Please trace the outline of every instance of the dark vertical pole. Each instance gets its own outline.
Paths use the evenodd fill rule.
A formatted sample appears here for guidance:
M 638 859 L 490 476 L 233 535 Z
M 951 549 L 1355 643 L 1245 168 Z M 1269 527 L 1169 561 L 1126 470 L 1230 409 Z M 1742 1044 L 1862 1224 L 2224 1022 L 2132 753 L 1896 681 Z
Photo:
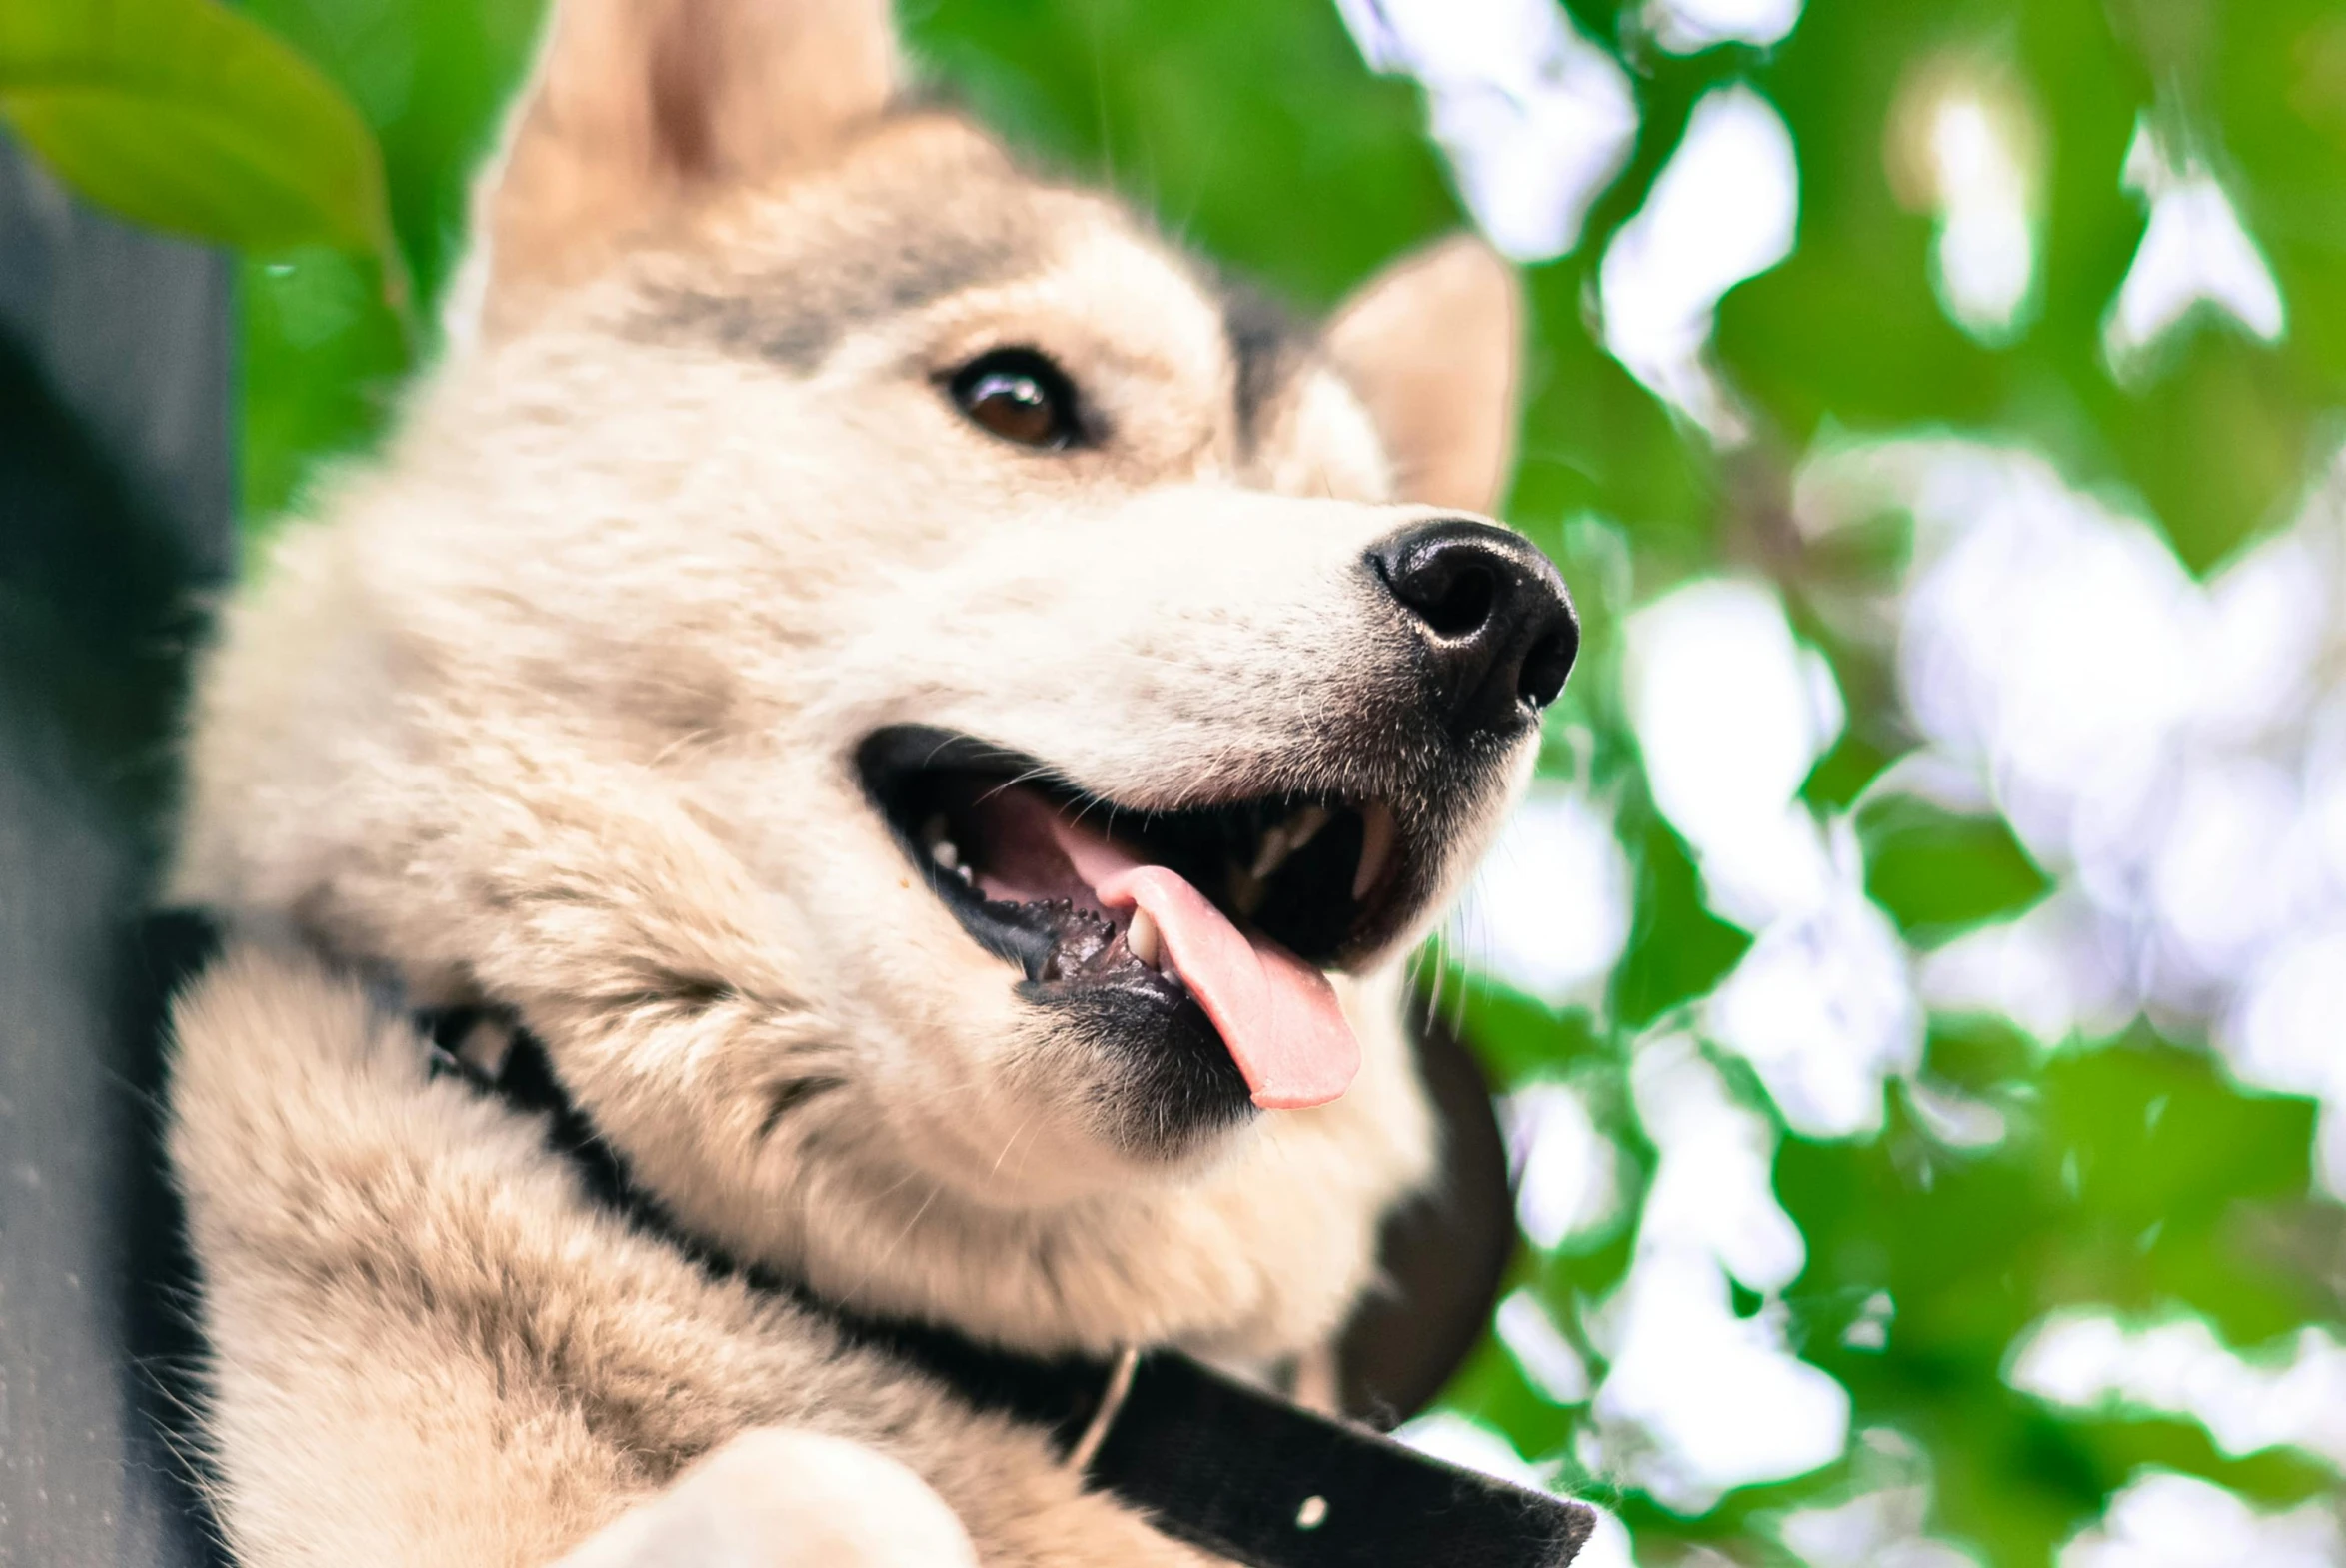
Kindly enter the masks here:
M 79 205 L 0 137 L 0 1563 L 66 1568 L 196 1564 L 205 1551 L 191 1495 L 158 1420 L 185 1392 L 184 1277 L 172 1278 L 174 1226 L 155 1156 L 151 1107 L 157 1074 L 139 967 L 125 938 L 150 885 L 170 796 L 170 739 L 200 592 L 223 579 L 232 555 L 230 273 L 221 256 L 137 232 Z

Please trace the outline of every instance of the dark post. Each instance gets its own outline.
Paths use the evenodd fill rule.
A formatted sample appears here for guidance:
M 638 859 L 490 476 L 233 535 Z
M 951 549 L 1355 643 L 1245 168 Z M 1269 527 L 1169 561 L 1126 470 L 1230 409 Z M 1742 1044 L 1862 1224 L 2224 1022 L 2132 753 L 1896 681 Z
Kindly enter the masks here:
M 187 1387 L 186 1279 L 153 1138 L 157 1063 L 144 972 L 130 937 L 157 864 L 171 795 L 171 739 L 200 592 L 224 579 L 232 557 L 230 269 L 222 256 L 142 233 L 90 211 L 0 137 L 0 1562 L 53 1568 L 180 1567 L 206 1561 L 205 1534 L 165 1422 Z

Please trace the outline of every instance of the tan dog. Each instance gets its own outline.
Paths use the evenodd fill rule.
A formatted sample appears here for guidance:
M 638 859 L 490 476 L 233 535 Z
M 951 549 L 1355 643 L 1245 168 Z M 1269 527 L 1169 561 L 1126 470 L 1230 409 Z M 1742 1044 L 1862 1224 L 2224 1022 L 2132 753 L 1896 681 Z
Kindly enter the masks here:
M 418 393 L 386 458 L 346 478 L 229 614 L 200 691 L 177 896 L 221 914 L 235 940 L 178 1008 L 172 1151 L 188 1202 L 215 1362 L 206 1427 L 230 1542 L 247 1564 L 1082 1564 L 1203 1561 L 1074 1475 L 1036 1432 L 972 1411 L 906 1368 L 839 1343 L 823 1319 L 708 1269 L 591 1198 L 535 1120 L 428 1066 L 407 1007 L 472 1000 L 512 1010 L 637 1182 L 682 1229 L 843 1305 L 1041 1350 L 1172 1345 L 1264 1367 L 1322 1344 L 1370 1279 L 1379 1216 L 1435 1170 L 1432 1123 L 1398 1022 L 1399 960 L 1435 916 L 1530 767 L 1536 714 L 1562 683 L 1577 637 L 1553 570 L 1512 535 L 1458 514 L 1496 496 L 1509 449 L 1517 311 L 1510 274 L 1480 246 L 1456 241 L 1399 266 L 1316 333 L 1230 294 L 1110 201 L 1027 175 L 963 118 L 907 100 L 881 0 L 567 0 L 481 206 L 472 331 Z

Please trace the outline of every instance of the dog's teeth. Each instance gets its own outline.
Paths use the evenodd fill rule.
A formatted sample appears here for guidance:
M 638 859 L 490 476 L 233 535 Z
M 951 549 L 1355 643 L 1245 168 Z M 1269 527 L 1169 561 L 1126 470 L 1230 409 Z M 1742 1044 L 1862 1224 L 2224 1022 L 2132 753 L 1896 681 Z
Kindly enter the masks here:
M 972 867 L 966 864 L 957 864 L 951 868 L 954 874 L 966 885 L 974 885 L 974 873 Z
M 1363 845 L 1351 891 L 1354 901 L 1362 900 L 1376 883 L 1390 858 L 1396 835 L 1395 823 L 1388 807 L 1374 802 L 1363 809 Z
M 965 869 L 961 864 L 958 846 L 950 839 L 940 838 L 930 844 L 930 855 L 934 863 L 947 871 L 957 871 Z
M 1332 818 L 1332 812 L 1325 807 L 1313 805 L 1301 808 L 1286 822 L 1285 831 L 1289 853 L 1299 850 L 1308 844 Z
M 1285 822 L 1265 830 L 1249 874 L 1257 881 L 1267 879 L 1288 858 L 1307 844 L 1332 817 L 1325 807 L 1309 806 L 1298 809 Z
M 1271 827 L 1263 833 L 1255 858 L 1249 870 L 1249 876 L 1258 881 L 1269 877 L 1297 845 L 1290 840 L 1284 827 Z
M 1250 918 L 1260 906 L 1267 889 L 1266 881 L 1248 871 L 1240 871 L 1233 862 L 1229 879 L 1229 897 L 1231 905 L 1241 917 Z
M 1126 942 L 1132 953 L 1144 963 L 1154 968 L 1161 965 L 1163 953 L 1161 933 L 1155 921 L 1146 909 L 1136 908 L 1126 933 Z

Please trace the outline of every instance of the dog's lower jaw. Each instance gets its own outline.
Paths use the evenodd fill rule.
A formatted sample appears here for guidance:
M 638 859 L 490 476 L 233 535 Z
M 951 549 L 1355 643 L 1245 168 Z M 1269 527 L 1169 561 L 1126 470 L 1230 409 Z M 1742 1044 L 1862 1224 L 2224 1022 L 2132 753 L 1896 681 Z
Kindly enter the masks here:
M 1146 1173 L 1112 1159 L 1114 1181 L 1054 1202 L 1013 1202 L 963 1168 L 940 1169 L 920 1146 L 934 1137 L 920 1126 L 858 1115 L 852 1087 L 777 1130 L 750 1170 L 712 1161 L 708 1142 L 666 1137 L 636 1147 L 647 1183 L 681 1226 L 726 1252 L 804 1280 L 819 1295 L 864 1312 L 944 1323 L 1016 1349 L 1105 1353 L 1129 1344 L 1170 1344 L 1248 1362 L 1288 1356 L 1324 1342 L 1372 1279 L 1378 1226 L 1385 1212 L 1432 1176 L 1437 1132 L 1399 1018 L 1403 979 L 1396 966 L 1339 988 L 1363 1043 L 1364 1067 L 1353 1089 L 1334 1104 L 1307 1111 L 1251 1113 L 1207 1160 Z

